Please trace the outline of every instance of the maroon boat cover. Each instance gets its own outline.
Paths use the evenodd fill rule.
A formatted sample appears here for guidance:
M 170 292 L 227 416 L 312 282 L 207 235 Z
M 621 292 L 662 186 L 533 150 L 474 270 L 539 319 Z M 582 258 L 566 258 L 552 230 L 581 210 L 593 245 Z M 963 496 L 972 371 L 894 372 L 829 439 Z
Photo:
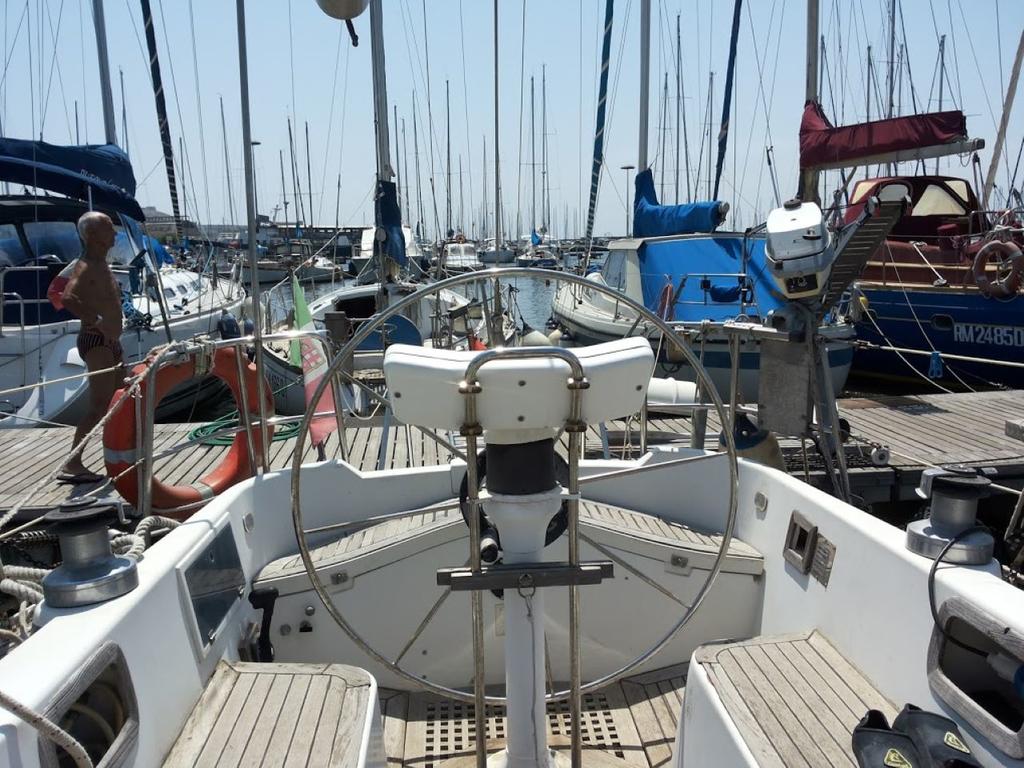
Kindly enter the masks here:
M 887 119 L 835 128 L 825 115 L 820 104 L 814 101 L 806 101 L 800 128 L 800 168 L 804 169 L 844 161 L 854 164 L 858 159 L 889 152 L 932 146 L 966 139 L 966 120 L 962 111 L 945 111 Z

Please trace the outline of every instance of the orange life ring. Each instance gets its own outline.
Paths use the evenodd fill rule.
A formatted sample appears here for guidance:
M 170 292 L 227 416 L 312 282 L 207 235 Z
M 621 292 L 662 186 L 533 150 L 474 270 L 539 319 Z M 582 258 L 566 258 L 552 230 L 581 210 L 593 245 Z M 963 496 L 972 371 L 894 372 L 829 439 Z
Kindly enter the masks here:
M 135 397 L 124 400 L 104 426 L 103 434 L 104 458 L 107 471 L 111 477 L 122 476 L 115 480 L 115 487 L 125 500 L 134 505 L 139 502 L 138 472 L 128 471 L 137 461 L 137 441 L 136 398 L 140 398 L 142 409 L 147 407 L 149 398 L 154 398 L 157 404 L 173 387 L 196 378 L 199 373 L 195 356 L 184 361 L 163 366 L 155 374 L 150 392 L 150 379 L 144 379 Z M 188 518 L 196 509 L 178 513 L 165 511 L 209 500 L 229 487 L 251 476 L 252 470 L 246 435 L 241 431 L 236 434 L 228 451 L 221 461 L 209 474 L 189 485 L 168 485 L 153 476 L 150 497 L 153 510 L 180 519 Z M 208 373 L 223 381 L 229 388 L 240 410 L 242 401 L 241 392 L 244 385 L 251 414 L 258 419 L 258 389 L 256 368 L 247 362 L 243 366 L 243 380 L 239 381 L 237 356 L 243 353 L 234 348 L 222 348 L 215 351 Z M 262 454 L 262 437 L 259 430 L 253 430 L 253 444 L 258 456 Z M 273 397 L 268 385 L 264 389 L 268 412 L 273 414 Z M 144 361 L 133 368 L 132 375 L 140 374 L 148 366 Z M 272 436 L 273 428 L 268 425 L 268 436 Z M 119 398 L 120 390 L 113 399 Z
M 1024 255 L 1015 243 L 994 240 L 987 243 L 975 254 L 972 271 L 975 284 L 985 296 L 993 298 L 1009 298 L 1016 295 L 1021 286 L 1024 269 Z M 1009 272 L 993 280 L 985 273 L 992 255 L 998 255 L 1004 261 L 1010 261 Z
M 673 290 L 671 283 L 667 282 L 663 287 L 659 296 L 658 315 L 662 320 L 670 321 L 674 319 L 674 313 Z

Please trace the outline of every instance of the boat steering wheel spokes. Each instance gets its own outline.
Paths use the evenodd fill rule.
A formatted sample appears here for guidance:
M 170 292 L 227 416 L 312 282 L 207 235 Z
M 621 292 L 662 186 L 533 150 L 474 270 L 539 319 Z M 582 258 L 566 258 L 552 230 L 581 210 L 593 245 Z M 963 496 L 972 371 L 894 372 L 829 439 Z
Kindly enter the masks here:
M 293 455 L 291 481 L 292 517 L 301 558 L 313 588 L 333 619 L 355 645 L 388 670 L 417 687 L 463 702 L 474 703 L 473 693 L 448 687 L 428 679 L 402 666 L 402 660 L 451 592 L 449 587 L 443 591 L 395 658 L 390 658 L 367 642 L 336 606 L 312 559 L 307 536 L 316 532 L 306 530 L 303 524 L 300 477 L 308 430 L 321 397 L 346 360 L 352 357 L 359 346 L 390 319 L 426 296 L 481 281 L 521 278 L 566 282 L 576 288 L 585 288 L 605 295 L 637 314 L 636 326 L 660 330 L 662 347 L 675 347 L 678 355 L 692 367 L 704 398 L 715 410 L 722 424 L 730 423 L 721 398 L 711 378 L 682 335 L 663 319 L 640 304 L 609 287 L 575 274 L 533 268 L 507 267 L 482 270 L 456 275 L 424 287 L 415 293 L 405 296 L 362 324 L 333 360 L 311 397 L 298 433 Z M 727 428 L 723 433 L 726 453 L 698 455 L 674 460 L 681 464 L 716 458 L 726 458 L 729 470 L 729 481 L 727 515 L 718 551 L 704 581 L 692 600 L 684 601 L 619 558 L 609 557 L 645 584 L 680 605 L 684 613 L 665 634 L 646 650 L 616 670 L 581 686 L 582 693 L 593 691 L 619 680 L 663 649 L 693 617 L 710 590 L 725 560 L 735 527 L 738 487 L 737 453 L 732 433 Z M 579 538 L 608 558 L 610 551 L 581 533 Z M 571 693 L 566 689 L 547 694 L 547 701 L 564 699 Z M 487 696 L 487 705 L 503 705 L 506 698 Z M 602 480 L 613 478 L 616 470 L 601 475 Z M 384 516 L 394 518 L 424 510 L 413 510 L 407 513 Z

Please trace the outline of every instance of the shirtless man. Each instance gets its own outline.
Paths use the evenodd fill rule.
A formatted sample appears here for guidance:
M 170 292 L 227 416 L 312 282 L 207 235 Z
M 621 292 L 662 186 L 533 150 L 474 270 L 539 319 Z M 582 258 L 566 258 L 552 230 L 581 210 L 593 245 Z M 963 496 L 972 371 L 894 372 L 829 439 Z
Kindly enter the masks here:
M 64 291 L 62 299 L 64 306 L 82 321 L 77 340 L 77 349 L 90 372 L 113 368 L 123 363 L 123 352 L 120 342 L 123 325 L 120 288 L 105 259 L 115 240 L 115 230 L 110 217 L 98 212 L 87 212 L 78 220 L 77 229 L 83 244 L 83 252 Z M 89 398 L 88 412 L 76 427 L 73 443 L 73 449 L 106 413 L 121 376 L 120 371 L 114 370 L 88 378 Z M 59 479 L 74 483 L 94 482 L 103 478 L 83 466 L 80 449 L 73 451 Z

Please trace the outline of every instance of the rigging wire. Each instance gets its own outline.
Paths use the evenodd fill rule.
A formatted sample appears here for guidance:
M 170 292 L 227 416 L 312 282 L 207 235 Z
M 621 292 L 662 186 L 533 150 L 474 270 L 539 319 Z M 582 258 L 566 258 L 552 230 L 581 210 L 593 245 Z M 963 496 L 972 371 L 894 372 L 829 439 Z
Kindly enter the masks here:
M 173 57 L 168 56 L 167 60 L 170 73 L 175 106 L 179 122 L 180 129 L 179 140 L 181 157 L 177 158 L 179 173 L 182 179 L 182 192 L 183 200 L 187 198 L 186 192 L 191 186 L 191 194 L 195 209 L 195 204 L 198 199 L 195 190 L 194 180 L 192 175 L 190 161 L 184 149 L 184 143 L 185 123 L 182 114 L 179 96 L 179 89 L 177 88 Z M 159 10 L 165 47 L 169 52 L 171 48 L 167 32 L 167 26 L 164 13 L 164 5 L 163 0 L 157 0 L 157 5 Z M 196 214 L 197 223 L 199 218 Z
M 86 86 L 86 74 L 84 36 L 84 25 L 82 9 L 83 0 L 78 0 L 79 34 L 80 69 L 82 77 L 83 111 L 83 134 L 86 144 L 88 144 L 88 107 L 89 99 L 84 97 L 87 93 Z M 78 141 L 77 134 L 76 141 Z
M 321 177 L 321 189 L 326 191 L 326 175 L 332 135 L 339 67 L 341 47 L 347 31 L 344 26 L 339 25 L 338 36 L 334 66 L 327 135 L 324 153 L 324 160 Z M 321 194 L 316 217 L 317 221 L 323 221 L 322 210 L 326 194 Z M 348 60 L 346 55 L 346 75 Z M 347 55 L 350 46 L 346 46 Z
M 202 171 L 205 207 L 205 221 L 210 222 L 211 218 L 208 177 L 208 166 L 205 143 L 205 133 L 200 90 L 200 85 L 193 5 L 193 0 L 189 0 L 188 6 L 192 51 L 196 105 L 199 125 L 199 137 L 202 167 Z
M 0 89 L 2 87 L 6 98 L 6 89 L 7 78 L 10 68 L 11 59 L 15 52 L 20 35 L 22 27 L 26 19 L 26 15 L 28 11 L 28 0 L 26 0 L 24 8 L 17 27 L 15 31 L 14 39 L 11 43 L 9 51 L 5 58 L 4 70 L 2 78 L 0 81 Z M 6 34 L 6 24 L 5 26 L 5 36 Z
M 64 112 L 69 134 L 71 136 L 71 129 L 66 100 L 64 96 L 63 80 L 57 55 L 59 39 L 64 7 L 64 0 L 61 0 L 58 12 L 56 29 L 53 24 L 49 6 L 46 6 L 48 24 L 53 50 L 50 66 L 50 71 L 47 81 L 45 97 L 41 107 L 40 136 L 43 132 L 53 81 L 55 70 L 58 76 L 58 83 L 61 93 Z

